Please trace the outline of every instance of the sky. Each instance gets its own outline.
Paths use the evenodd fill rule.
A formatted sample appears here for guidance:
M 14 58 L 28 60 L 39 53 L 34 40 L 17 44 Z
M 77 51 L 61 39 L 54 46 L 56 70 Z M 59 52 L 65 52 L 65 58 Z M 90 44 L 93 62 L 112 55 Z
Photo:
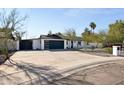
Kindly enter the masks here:
M 33 9 L 29 8 L 25 9 L 26 8 L 22 8 L 17 10 L 20 12 L 20 15 L 28 15 L 28 18 L 25 25 L 25 28 L 27 32 L 27 38 L 37 38 L 42 34 L 48 34 L 48 31 L 51 30 L 53 34 L 54 33 L 60 32 L 64 33 L 65 31 L 65 29 L 72 28 L 74 28 L 75 29 L 78 36 L 83 32 L 86 27 L 90 28 L 89 25 L 91 22 L 95 22 L 96 23 L 96 27 L 95 32 L 102 31 L 100 30 L 105 30 L 105 32 L 108 28 L 109 24 L 113 23 L 117 20 L 121 19 L 124 20 L 124 8 L 89 8 L 31 8 Z M 26 35 L 23 37 L 26 38 Z

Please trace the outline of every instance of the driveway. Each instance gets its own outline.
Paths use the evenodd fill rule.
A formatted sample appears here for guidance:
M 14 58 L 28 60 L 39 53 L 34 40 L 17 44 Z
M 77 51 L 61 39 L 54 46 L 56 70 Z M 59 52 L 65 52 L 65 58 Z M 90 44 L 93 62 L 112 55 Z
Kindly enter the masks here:
M 9 64 L 8 61 L 7 63 L 0 67 L 1 74 L 0 75 L 0 80 L 1 78 L 0 84 L 33 84 L 34 81 L 35 83 L 37 79 L 42 79 L 41 82 L 41 84 L 45 84 L 47 82 L 51 82 L 52 78 L 63 77 L 61 76 L 65 75 L 60 73 L 68 72 L 69 70 L 73 70 L 79 68 L 77 67 L 86 66 L 92 64 L 100 63 L 117 60 L 123 60 L 124 58 L 122 57 L 104 57 L 92 55 L 87 54 L 77 51 L 19 51 L 15 53 L 11 58 L 12 59 L 18 64 L 16 65 Z M 65 76 L 68 75 L 67 73 Z
M 80 65 L 93 63 L 95 62 L 99 62 L 106 61 L 115 60 L 124 59 L 123 57 L 103 57 L 92 55 L 87 54 L 76 51 L 18 51 L 20 52 L 16 52 L 12 57 L 12 59 L 18 62 L 23 62 L 30 63 L 38 65 L 46 66 L 50 66 L 54 67 L 59 70 L 61 70 L 68 69 L 68 68 Z

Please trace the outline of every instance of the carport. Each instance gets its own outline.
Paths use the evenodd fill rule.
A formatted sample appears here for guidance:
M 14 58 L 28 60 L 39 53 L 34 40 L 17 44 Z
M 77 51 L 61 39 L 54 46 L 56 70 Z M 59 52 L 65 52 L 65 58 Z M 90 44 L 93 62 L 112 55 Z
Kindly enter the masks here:
M 33 49 L 32 44 L 32 40 L 21 40 L 19 44 L 19 49 L 22 50 L 32 50 Z

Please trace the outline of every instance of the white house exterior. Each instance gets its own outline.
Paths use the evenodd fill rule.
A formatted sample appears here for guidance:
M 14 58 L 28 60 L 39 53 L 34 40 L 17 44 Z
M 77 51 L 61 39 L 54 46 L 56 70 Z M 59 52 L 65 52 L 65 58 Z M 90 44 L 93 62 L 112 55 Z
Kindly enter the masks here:
M 83 48 L 83 41 L 76 41 L 78 40 L 72 41 L 64 39 L 61 37 L 57 35 L 53 35 L 55 34 L 51 35 L 41 35 L 40 38 L 30 39 L 22 40 L 19 42 L 17 42 L 17 50 L 41 50 L 56 49 L 63 49 L 78 48 Z
M 32 40 L 33 42 L 32 46 L 33 44 L 33 50 L 37 50 L 41 49 L 41 40 L 39 39 L 36 39 Z
M 84 44 L 84 42 L 82 41 L 75 41 L 77 40 L 73 41 L 67 40 L 67 46 L 66 44 L 67 47 L 65 48 L 76 48 L 74 49 L 79 48 L 83 48 Z
M 78 49 L 87 47 L 91 48 L 92 46 L 97 47 L 95 46 L 100 47 L 102 47 L 102 44 L 98 43 L 100 44 L 94 43 L 89 43 L 88 46 L 85 42 L 78 39 L 78 40 L 71 41 L 66 39 L 64 39 L 56 35 L 43 35 L 39 38 L 32 39 L 28 39 L 19 41 L 13 41 L 12 39 L 11 43 L 9 40 L 8 44 L 10 45 L 8 45 L 10 50 L 42 50 L 57 49 Z
M 41 35 L 40 38 L 31 39 L 27 39 L 19 41 L 12 39 L 14 40 L 9 40 L 8 43 L 8 49 L 11 50 L 42 50 L 57 49 L 73 49 L 71 48 L 76 49 L 82 48 L 89 47 L 89 48 L 93 46 L 96 47 L 96 46 L 98 47 L 102 47 L 102 44 L 98 43 L 100 44 L 94 43 L 90 43 L 87 45 L 83 40 L 82 42 L 81 38 L 78 38 L 72 41 L 69 40 L 62 37 L 58 35 L 53 34 L 51 35 Z M 5 46 L 2 45 L 4 45 L 4 41 L 3 43 L 1 39 L 0 48 Z

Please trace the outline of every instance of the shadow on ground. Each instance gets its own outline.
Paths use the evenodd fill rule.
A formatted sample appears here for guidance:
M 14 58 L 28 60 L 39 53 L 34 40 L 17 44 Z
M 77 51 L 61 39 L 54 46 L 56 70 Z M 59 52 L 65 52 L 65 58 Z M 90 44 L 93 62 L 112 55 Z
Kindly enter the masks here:
M 5 54 L 0 53 L 0 65 L 1 65 L 5 62 L 6 62 L 7 59 L 8 59 L 16 53 L 16 51 L 9 51 L 9 53 L 8 58 L 6 58 Z
M 72 77 L 67 77 L 65 78 L 51 82 L 51 83 L 48 84 L 52 85 L 95 85 L 93 83 L 83 80 L 75 79 Z
M 5 72 L 5 71 L 0 70 L 0 80 L 1 78 L 0 83 L 1 85 L 4 84 L 10 85 L 8 84 L 17 85 L 26 85 L 24 84 L 33 85 L 92 85 L 94 84 L 87 81 L 80 80 L 76 78 L 70 76 L 63 78 L 63 75 L 60 73 L 58 73 L 58 70 L 52 67 L 48 66 L 38 66 L 34 64 L 31 64 L 23 62 L 18 63 L 14 62 L 13 63 L 13 64 L 8 63 L 4 64 L 3 65 L 3 66 L 7 66 L 9 68 L 14 68 L 15 72 L 11 73 L 10 74 Z M 57 79 L 57 78 L 62 78 L 58 80 Z
M 24 63 L 26 62 L 16 63 L 15 62 L 12 64 L 3 64 L 3 65 L 8 67 L 10 70 L 10 68 L 14 68 L 14 71 L 16 72 L 14 72 L 10 74 L 9 74 L 6 72 L 1 70 L 0 73 L 0 77 L 1 79 L 0 84 L 5 84 L 3 83 L 8 84 L 47 84 L 51 83 L 54 78 L 58 77 L 62 77 L 62 75 L 58 73 L 57 74 L 57 69 L 54 68 L 49 66 L 38 66 L 34 64 Z
M 100 85 L 116 85 L 124 84 L 124 63 L 118 61 L 114 63 L 108 63 L 99 65 L 83 70 L 80 71 L 76 73 L 70 75 L 66 77 L 62 77 L 64 76 L 60 73 L 59 74 L 59 70 L 53 67 L 49 66 L 44 66 L 32 64 L 24 62 L 17 62 L 10 60 L 12 61 L 11 65 L 10 63 L 3 63 L 5 64 L 1 65 L 0 72 L 0 83 L 1 85 L 5 84 L 10 85 L 8 84 L 18 85 L 22 85 L 26 84 L 33 85 L 95 85 L 93 84 Z M 2 66 L 5 70 L 1 70 Z M 59 76 L 59 79 L 55 79 L 58 78 Z
M 54 52 L 67 51 L 77 51 L 77 49 L 50 49 L 46 51 Z

